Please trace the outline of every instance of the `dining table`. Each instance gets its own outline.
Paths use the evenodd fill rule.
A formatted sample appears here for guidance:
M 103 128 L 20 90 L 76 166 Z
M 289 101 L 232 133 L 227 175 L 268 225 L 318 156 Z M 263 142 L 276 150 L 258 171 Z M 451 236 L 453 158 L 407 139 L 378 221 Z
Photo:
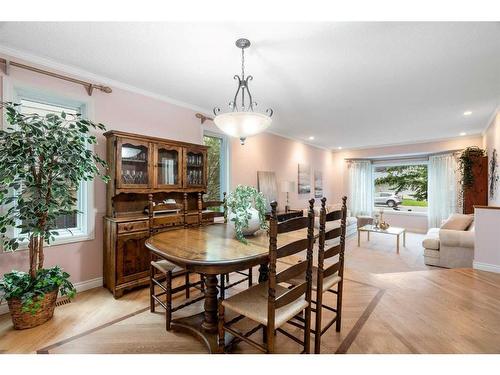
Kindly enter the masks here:
M 241 242 L 236 238 L 234 228 L 231 224 L 221 223 L 216 223 L 209 225 L 166 231 L 152 235 L 146 242 L 146 247 L 156 256 L 167 260 L 185 269 L 190 272 L 203 274 L 205 281 L 205 294 L 203 311 L 191 316 L 172 319 L 172 329 L 187 332 L 202 340 L 210 353 L 216 353 L 218 349 L 217 327 L 218 323 L 218 276 L 228 273 L 245 270 L 259 265 L 259 282 L 266 282 L 268 274 L 269 237 L 266 230 L 259 230 L 253 235 L 245 237 L 246 242 Z M 296 231 L 278 236 L 278 247 L 294 241 L 304 236 L 306 232 Z M 232 338 L 228 335 L 225 340 L 228 344 Z

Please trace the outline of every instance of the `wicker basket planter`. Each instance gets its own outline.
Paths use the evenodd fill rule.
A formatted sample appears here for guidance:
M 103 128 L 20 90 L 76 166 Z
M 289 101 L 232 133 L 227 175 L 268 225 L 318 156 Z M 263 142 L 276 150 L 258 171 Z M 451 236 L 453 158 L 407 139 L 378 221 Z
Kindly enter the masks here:
M 58 288 L 55 290 L 45 294 L 44 298 L 40 301 L 41 303 L 40 309 L 34 314 L 22 311 L 22 304 L 20 299 L 11 299 L 7 301 L 14 326 L 14 328 L 19 330 L 31 328 L 42 324 L 49 320 L 53 317 L 58 292 Z

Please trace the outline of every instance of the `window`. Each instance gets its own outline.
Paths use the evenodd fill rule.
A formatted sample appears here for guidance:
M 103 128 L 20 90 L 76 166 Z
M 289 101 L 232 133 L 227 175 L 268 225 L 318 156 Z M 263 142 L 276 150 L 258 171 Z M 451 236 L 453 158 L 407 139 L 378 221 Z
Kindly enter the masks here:
M 208 176 L 207 181 L 207 193 L 204 198 L 206 200 L 221 200 L 224 192 L 227 192 L 227 155 L 228 149 L 226 136 L 219 134 L 206 131 L 204 133 L 204 145 L 208 146 L 208 168 L 207 172 Z
M 376 164 L 373 166 L 374 196 L 374 206 L 375 210 L 384 210 L 427 213 L 427 162 L 393 162 L 389 164 Z
M 78 189 L 74 193 L 76 200 L 76 207 L 79 211 L 79 214 L 63 215 L 57 219 L 57 230 L 59 234 L 56 239 L 52 244 L 57 244 L 80 241 L 92 238 L 93 234 L 94 218 L 90 214 L 92 207 L 92 196 L 93 186 L 92 182 L 88 182 L 82 181 Z M 22 89 L 14 90 L 15 94 L 13 100 L 21 104 L 20 109 L 21 113 L 37 113 L 40 115 L 45 115 L 49 113 L 60 113 L 63 111 L 70 114 L 80 113 L 84 115 L 87 108 L 84 103 L 49 96 L 39 92 Z M 14 230 L 13 236 L 19 236 L 18 228 Z

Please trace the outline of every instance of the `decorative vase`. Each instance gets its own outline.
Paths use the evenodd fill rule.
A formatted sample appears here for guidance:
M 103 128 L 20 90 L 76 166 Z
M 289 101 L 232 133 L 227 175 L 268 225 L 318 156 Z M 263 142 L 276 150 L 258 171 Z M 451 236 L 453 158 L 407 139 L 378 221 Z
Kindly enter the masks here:
M 244 236 L 252 235 L 257 231 L 260 229 L 260 225 L 259 212 L 254 208 L 252 207 L 248 209 L 248 211 L 251 215 L 251 217 L 248 221 L 248 225 L 247 227 L 242 229 L 242 232 Z M 232 212 L 230 210 L 228 217 L 228 221 L 234 230 L 234 221 L 232 220 L 236 215 Z
M 26 329 L 35 327 L 44 323 L 51 319 L 53 315 L 56 303 L 59 288 L 51 292 L 45 293 L 44 297 L 40 301 L 40 308 L 33 314 L 30 312 L 22 312 L 22 304 L 21 300 L 17 298 L 9 299 L 8 304 L 14 328 L 18 330 Z

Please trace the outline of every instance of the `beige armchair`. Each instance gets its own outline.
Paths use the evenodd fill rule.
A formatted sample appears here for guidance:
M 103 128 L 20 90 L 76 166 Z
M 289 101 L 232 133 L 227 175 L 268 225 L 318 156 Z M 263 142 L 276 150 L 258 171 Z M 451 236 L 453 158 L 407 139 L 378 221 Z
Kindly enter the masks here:
M 424 256 L 425 264 L 430 265 L 451 268 L 472 267 L 474 255 L 474 221 L 466 226 L 465 229 L 447 229 L 446 224 L 451 218 L 451 217 L 439 228 L 430 228 L 422 243 L 424 250 Z M 454 215 L 455 220 L 458 216 L 462 216 L 467 224 L 467 215 Z

